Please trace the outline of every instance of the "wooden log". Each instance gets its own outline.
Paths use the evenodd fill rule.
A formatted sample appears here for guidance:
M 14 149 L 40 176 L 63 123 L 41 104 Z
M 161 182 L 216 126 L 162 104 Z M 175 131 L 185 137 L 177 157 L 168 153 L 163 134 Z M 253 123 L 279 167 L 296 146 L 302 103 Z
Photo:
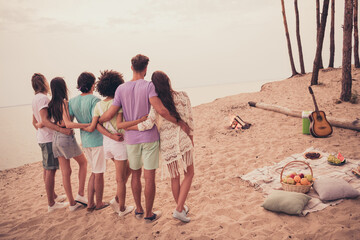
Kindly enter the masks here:
M 263 103 L 258 103 L 251 101 L 247 102 L 251 107 L 255 107 L 267 110 L 276 112 L 295 117 L 302 118 L 302 111 L 298 110 L 292 110 L 288 108 L 276 105 L 269 104 Z M 360 120 L 358 119 L 352 121 L 344 119 L 338 119 L 328 116 L 326 118 L 332 126 L 349 129 L 353 130 L 360 131 Z

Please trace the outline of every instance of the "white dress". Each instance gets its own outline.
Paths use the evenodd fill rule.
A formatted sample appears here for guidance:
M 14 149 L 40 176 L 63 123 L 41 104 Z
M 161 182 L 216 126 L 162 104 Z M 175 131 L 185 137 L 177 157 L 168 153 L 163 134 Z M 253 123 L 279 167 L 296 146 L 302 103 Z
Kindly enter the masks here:
M 160 135 L 160 156 L 164 164 L 168 166 L 169 173 L 172 179 L 173 178 L 179 175 L 179 164 L 186 172 L 187 166 L 193 165 L 193 146 L 190 137 L 177 125 L 165 119 L 158 114 L 152 106 L 151 108 L 147 120 L 137 124 L 139 131 L 144 131 L 152 128 L 155 123 L 157 127 Z M 191 130 L 189 135 L 193 135 L 194 126 L 190 100 L 188 96 L 185 92 L 174 92 L 173 95 L 175 106 L 182 120 L 188 124 Z

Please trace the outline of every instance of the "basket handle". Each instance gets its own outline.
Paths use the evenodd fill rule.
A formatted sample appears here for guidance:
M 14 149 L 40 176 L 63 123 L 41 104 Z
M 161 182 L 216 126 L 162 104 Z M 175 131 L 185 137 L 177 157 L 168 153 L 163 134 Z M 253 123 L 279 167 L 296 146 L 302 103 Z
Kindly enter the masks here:
M 313 172 L 312 169 L 309 164 L 303 161 L 299 161 L 295 160 L 297 161 L 292 161 L 286 164 L 283 168 L 280 175 L 280 182 L 282 182 L 282 176 L 284 171 L 287 166 L 297 162 L 297 163 L 301 163 L 306 164 L 309 168 L 311 172 L 311 176 L 313 176 Z

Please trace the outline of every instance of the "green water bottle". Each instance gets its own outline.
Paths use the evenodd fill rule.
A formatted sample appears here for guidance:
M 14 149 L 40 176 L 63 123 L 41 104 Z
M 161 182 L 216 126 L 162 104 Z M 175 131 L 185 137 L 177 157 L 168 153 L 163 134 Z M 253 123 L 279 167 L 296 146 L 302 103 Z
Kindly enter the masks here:
M 302 114 L 302 133 L 305 134 L 310 134 L 310 129 L 309 131 L 310 125 L 310 121 L 309 116 L 311 113 L 311 111 L 303 111 Z

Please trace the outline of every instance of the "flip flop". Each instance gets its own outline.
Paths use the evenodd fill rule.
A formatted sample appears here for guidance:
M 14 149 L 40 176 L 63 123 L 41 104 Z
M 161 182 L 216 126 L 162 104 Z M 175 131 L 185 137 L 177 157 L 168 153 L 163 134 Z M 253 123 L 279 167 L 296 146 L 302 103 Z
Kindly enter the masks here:
M 143 219 L 147 222 L 145 223 L 150 223 L 155 221 L 159 219 L 160 218 L 162 214 L 161 211 L 155 211 L 151 217 L 146 217 Z
M 88 207 L 87 210 L 89 212 L 93 212 L 95 210 L 96 206 L 95 205 L 92 207 Z
M 83 205 L 85 207 L 87 207 L 87 204 L 77 200 L 74 201 L 76 202 Z
M 111 204 L 107 203 L 105 203 L 99 208 L 95 208 L 95 210 L 100 210 L 105 208 L 109 206 Z
M 141 219 L 143 217 L 144 213 L 145 212 L 137 212 L 135 209 L 134 213 L 135 211 L 135 216 L 137 219 Z

